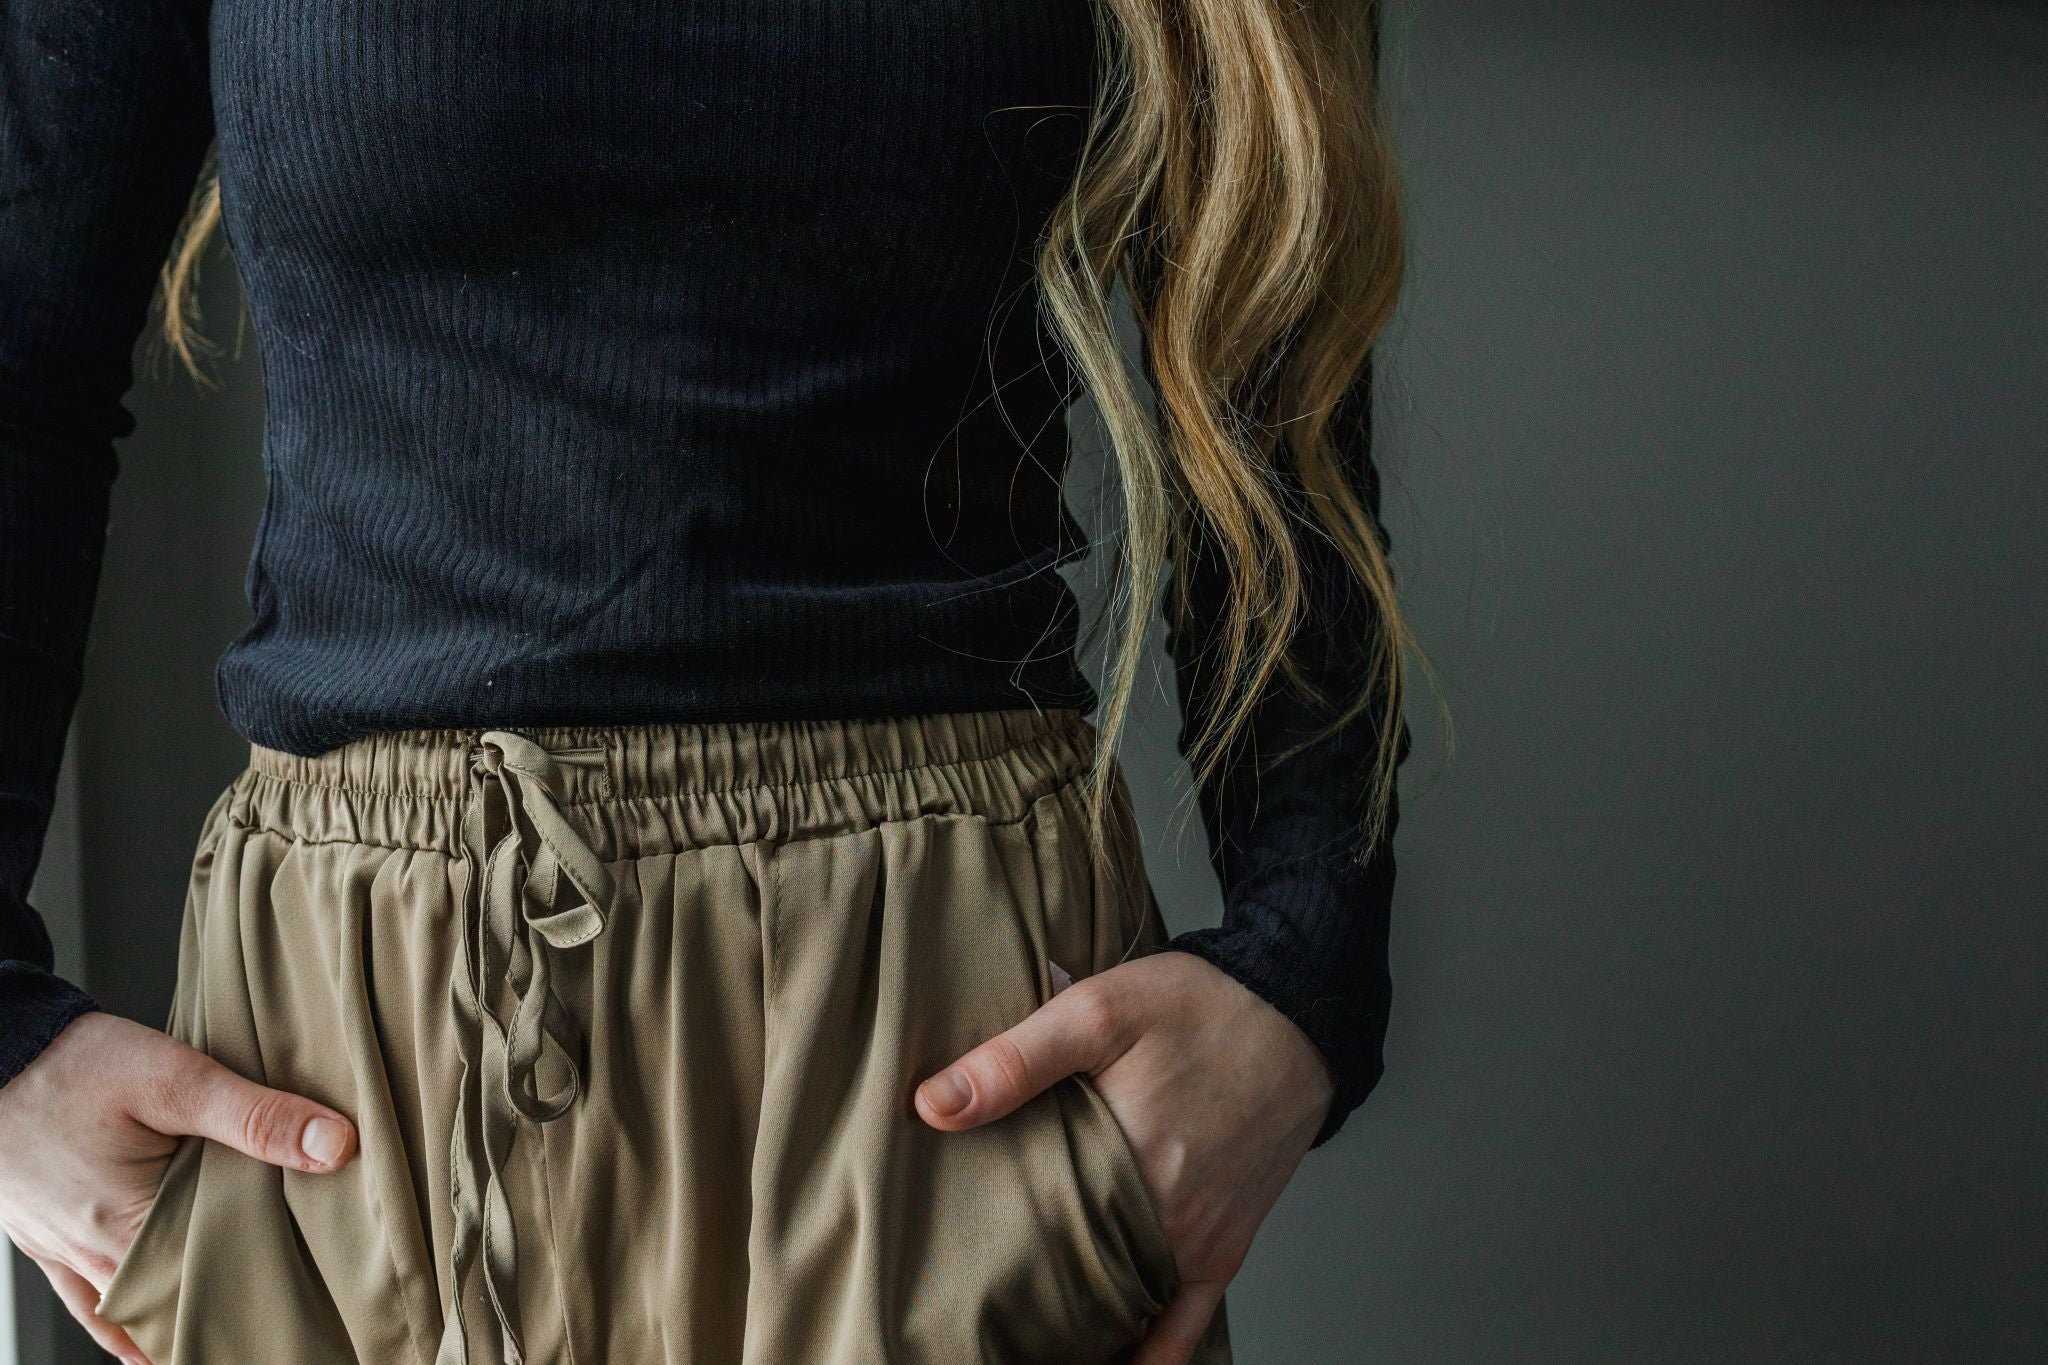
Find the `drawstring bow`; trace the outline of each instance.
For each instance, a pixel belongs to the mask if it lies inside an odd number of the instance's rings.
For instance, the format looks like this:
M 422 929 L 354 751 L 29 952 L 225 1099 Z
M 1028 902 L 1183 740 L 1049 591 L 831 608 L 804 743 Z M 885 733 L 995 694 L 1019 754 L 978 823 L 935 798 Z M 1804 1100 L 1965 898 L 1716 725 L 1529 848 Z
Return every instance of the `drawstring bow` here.
M 486 1292 L 498 1325 L 503 1365 L 524 1365 L 516 1308 L 516 1237 L 502 1174 L 521 1118 L 540 1125 L 565 1115 L 580 1094 L 582 1036 L 552 989 L 552 955 L 596 940 L 604 930 L 614 891 L 610 872 L 560 811 L 562 767 L 602 767 L 602 749 L 549 750 L 512 731 L 488 731 L 470 752 L 471 772 L 483 781 L 464 812 L 463 844 L 476 894 L 474 914 L 463 914 L 464 949 L 450 988 L 462 1047 L 462 1075 L 450 1148 L 451 1204 L 455 1219 L 451 1303 L 435 1365 L 467 1365 L 470 1359 L 463 1305 L 470 1268 L 481 1258 Z M 503 1024 L 487 998 L 498 981 L 508 984 L 515 1001 L 509 1024 Z M 566 1079 L 545 1095 L 539 1089 L 540 1064 L 552 1054 Z M 486 848 L 488 798 L 495 792 L 503 813 L 503 832 Z M 565 884 L 574 893 L 566 907 L 557 908 Z

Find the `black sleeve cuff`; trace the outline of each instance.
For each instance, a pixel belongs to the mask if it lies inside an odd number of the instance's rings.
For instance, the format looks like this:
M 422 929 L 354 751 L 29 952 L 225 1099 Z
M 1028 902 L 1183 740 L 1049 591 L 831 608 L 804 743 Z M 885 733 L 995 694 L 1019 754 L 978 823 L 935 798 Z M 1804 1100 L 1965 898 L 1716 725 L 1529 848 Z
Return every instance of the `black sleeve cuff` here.
M 93 997 L 65 980 L 32 963 L 17 960 L 0 962 L 0 1088 L 15 1079 L 76 1017 L 101 1008 Z

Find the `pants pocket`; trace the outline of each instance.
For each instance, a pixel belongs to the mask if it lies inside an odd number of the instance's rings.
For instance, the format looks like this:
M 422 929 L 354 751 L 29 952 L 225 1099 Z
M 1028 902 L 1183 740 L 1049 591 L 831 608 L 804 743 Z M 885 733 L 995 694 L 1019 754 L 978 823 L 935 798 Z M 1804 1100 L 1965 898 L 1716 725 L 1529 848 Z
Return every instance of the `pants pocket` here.
M 1181 1286 L 1174 1253 L 1136 1155 L 1110 1107 L 1088 1078 L 1077 1074 L 1058 1083 L 1077 1179 L 1100 1218 L 1086 1233 L 1132 1272 L 1124 1294 L 1146 1319 L 1164 1310 Z
M 1145 1179 L 1136 1152 L 1113 1111 L 1090 1077 L 1079 1073 L 1060 1082 L 1060 1105 L 1073 1147 L 1077 1174 L 1083 1186 L 1097 1193 L 1105 1218 L 1096 1235 L 1123 1244 L 1123 1257 L 1134 1269 L 1152 1314 L 1163 1310 L 1180 1288 L 1180 1275 L 1159 1207 Z M 1072 976 L 1048 958 L 1053 996 L 1072 983 Z
M 1105 971 L 1165 940 L 1165 932 L 1144 869 L 1137 830 L 1119 772 L 1113 768 L 1106 822 L 1108 863 L 1098 869 L 1086 845 L 1086 809 L 1079 783 L 1066 783 L 1037 800 L 1023 830 L 1030 842 L 1033 880 L 1017 925 L 1041 961 L 1016 1012 L 1019 1019 L 1051 1001 L 1067 985 Z M 1109 1104 L 1086 1074 L 1075 1074 L 1058 1080 L 1040 1099 L 1056 1109 L 1067 1171 L 1077 1198 L 1065 1220 L 1049 1234 L 1049 1261 L 1058 1264 L 1063 1245 L 1078 1283 L 1092 1286 L 1098 1306 L 1116 1326 L 1113 1346 L 1129 1346 L 1173 1299 L 1181 1285 L 1176 1258 L 1136 1152 Z
M 104 1320 L 123 1328 L 156 1365 L 167 1365 L 172 1358 L 174 1320 L 183 1276 L 183 1260 L 206 1143 L 202 1138 L 188 1135 L 179 1137 L 143 1219 L 95 1308 Z M 228 784 L 217 796 L 201 825 L 182 912 L 179 962 L 166 1034 L 204 1051 L 204 1016 L 200 1004 L 200 930 L 205 920 L 219 852 L 230 828 L 229 811 L 239 782 Z
M 1048 954 L 1040 1005 L 1067 986 L 1159 948 L 1169 935 L 1144 866 L 1141 836 L 1120 767 L 1112 763 L 1105 798 L 1106 864 L 1096 865 L 1087 844 L 1087 806 L 1079 784 L 1064 784 L 1037 801 L 1031 825 L 1039 883 L 1039 931 Z M 1175 1299 L 1183 1282 L 1160 1213 L 1134 1149 L 1112 1109 L 1087 1075 L 1074 1075 L 1056 1087 L 1073 1141 L 1072 1154 L 1078 1181 L 1100 1216 L 1089 1233 L 1129 1275 L 1120 1296 L 1138 1308 L 1140 1328 Z M 1190 1365 L 1228 1365 L 1232 1358 L 1226 1309 L 1221 1302 L 1197 1346 Z M 1128 1350 L 1110 1358 L 1108 1365 L 1128 1360 Z
M 427 1359 L 417 1298 L 435 1293 L 431 1261 L 410 1277 L 398 1273 L 392 1249 L 418 1237 L 409 1171 L 381 1067 L 365 1064 L 361 1039 L 377 1034 L 360 994 L 362 914 L 384 851 L 314 850 L 314 868 L 294 867 L 291 847 L 228 821 L 202 845 L 187 901 L 170 1033 L 248 1079 L 328 1104 L 354 1119 L 362 1139 L 355 1160 L 338 1172 L 317 1175 L 271 1165 L 222 1144 L 188 1136 L 177 1145 L 152 1205 L 101 1300 L 103 1316 L 127 1330 L 154 1365 L 280 1360 L 315 1362 Z M 352 857 L 365 864 L 347 876 L 308 876 Z
M 948 1062 L 1021 1021 L 1052 995 L 1037 848 L 1027 822 L 997 823 L 970 815 L 896 821 L 853 836 L 796 842 L 773 851 L 763 892 L 766 993 L 764 1076 L 753 1172 L 747 1341 L 741 1365 L 800 1360 L 816 1365 L 1102 1365 L 1139 1338 L 1170 1286 L 1169 1256 L 1115 1118 L 1083 1079 L 1064 1078 L 1004 1117 L 958 1133 L 935 1130 L 915 1111 L 915 1087 Z
M 205 1140 L 187 1135 L 178 1140 L 146 1214 L 95 1309 L 105 1321 L 124 1327 L 153 1361 L 168 1359 L 168 1344 L 155 1325 L 169 1322 L 178 1296 L 182 1255 L 192 1208 L 192 1197 Z

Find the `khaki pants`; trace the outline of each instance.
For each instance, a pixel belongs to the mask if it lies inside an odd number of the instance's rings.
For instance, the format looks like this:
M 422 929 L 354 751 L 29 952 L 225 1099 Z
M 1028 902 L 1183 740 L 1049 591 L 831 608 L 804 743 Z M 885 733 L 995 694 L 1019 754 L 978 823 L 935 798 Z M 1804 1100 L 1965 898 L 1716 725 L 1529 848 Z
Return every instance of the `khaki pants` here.
M 160 1365 L 346 1362 L 690 1362 L 694 1365 L 955 1365 L 1120 1361 L 1178 1287 L 1174 1259 L 1130 1146 L 1086 1077 L 1067 1078 L 1012 1115 L 967 1133 L 933 1131 L 911 1107 L 920 1080 L 1052 997 L 1056 966 L 1077 979 L 1164 940 L 1119 774 L 1110 811 L 1115 865 L 1098 877 L 1087 854 L 1081 784 L 1096 733 L 1080 712 L 1018 710 L 878 719 L 379 735 L 310 760 L 259 748 L 208 817 L 192 870 L 170 1031 L 250 1078 L 334 1105 L 360 1126 L 359 1156 L 337 1175 L 279 1169 L 201 1139 L 185 1138 L 100 1307 Z M 1227 1365 L 1228 1327 L 1220 1311 L 1198 1361 Z

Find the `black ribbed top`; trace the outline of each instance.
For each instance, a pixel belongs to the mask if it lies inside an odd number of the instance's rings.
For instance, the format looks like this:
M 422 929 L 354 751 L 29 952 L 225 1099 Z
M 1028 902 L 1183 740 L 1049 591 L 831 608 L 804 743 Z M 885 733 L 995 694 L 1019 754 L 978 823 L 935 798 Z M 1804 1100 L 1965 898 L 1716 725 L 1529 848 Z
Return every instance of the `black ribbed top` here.
M 0 19 L 0 846 L 0 1082 L 91 1001 L 49 974 L 49 943 L 25 901 L 77 685 L 135 339 L 163 256 L 210 141 L 218 138 L 226 227 L 262 354 L 268 494 L 248 576 L 252 621 L 218 666 L 219 701 L 240 734 L 306 756 L 383 729 L 855 716 L 1096 703 L 1074 659 L 1077 605 L 1056 567 L 1086 549 L 1059 495 L 1073 380 L 1037 313 L 1031 268 L 1040 231 L 1071 177 L 1096 73 L 1088 0 L 797 0 L 784 4 L 651 0 L 9 0 Z M 1230 911 L 1225 925 L 1179 938 L 1296 1018 L 1332 1059 L 1342 1087 L 1326 1138 L 1378 1077 L 1392 857 L 1355 868 L 1342 855 L 1375 737 L 1354 733 L 1267 775 L 1255 804 L 1246 758 L 1202 798 Z M 1325 639 L 1364 644 L 1362 596 L 1327 593 Z M 1317 718 L 1277 691 L 1260 713 L 1262 748 Z M 1203 687 L 1198 628 L 1171 643 L 1186 695 Z M 1342 684 L 1357 651 L 1323 649 L 1324 675 Z M 1361 476 L 1369 479 L 1362 402 L 1351 423 Z M 1221 612 L 1212 586 L 1196 621 Z

